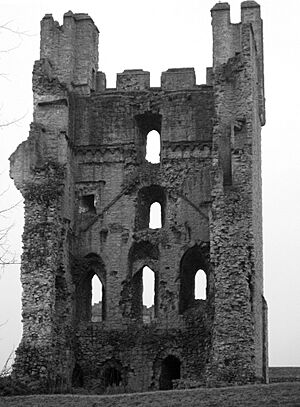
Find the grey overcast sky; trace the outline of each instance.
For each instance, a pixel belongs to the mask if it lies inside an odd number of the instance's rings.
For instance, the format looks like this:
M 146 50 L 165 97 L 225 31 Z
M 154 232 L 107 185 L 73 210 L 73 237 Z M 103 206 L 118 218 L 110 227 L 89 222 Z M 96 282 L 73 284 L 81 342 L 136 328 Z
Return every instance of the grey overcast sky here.
M 33 64 L 39 57 L 39 23 L 45 13 L 52 13 L 55 19 L 62 23 L 63 14 L 68 11 L 89 13 L 100 30 L 99 53 L 99 69 L 106 73 L 109 87 L 115 87 L 116 73 L 125 69 L 140 68 L 151 71 L 151 86 L 159 86 L 161 71 L 174 67 L 195 67 L 198 84 L 205 83 L 205 68 L 212 65 L 212 47 L 210 10 L 216 1 L 209 0 L 74 0 L 0 0 L 0 25 L 28 34 L 19 36 L 6 29 L 0 29 L 0 123 L 19 119 L 16 123 L 0 129 L 0 191 L 10 188 L 0 199 L 0 210 L 22 199 L 8 176 L 8 157 L 22 141 L 27 138 L 32 115 L 31 77 Z M 269 307 L 269 344 L 270 364 L 274 366 L 300 366 L 300 159 L 300 88 L 299 79 L 300 65 L 299 0 L 260 0 L 264 27 L 265 74 L 267 122 L 262 132 L 263 177 L 264 257 L 265 294 Z M 5 323 L 0 329 L 0 368 L 13 347 L 18 345 L 21 335 L 21 291 L 19 266 L 7 266 L 0 276 L 0 323 Z M 22 203 L 16 208 L 0 218 L 1 226 L 13 224 L 9 236 L 11 249 L 18 261 L 21 251 L 21 237 L 23 222 Z M 240 22 L 240 0 L 230 0 L 232 22 Z

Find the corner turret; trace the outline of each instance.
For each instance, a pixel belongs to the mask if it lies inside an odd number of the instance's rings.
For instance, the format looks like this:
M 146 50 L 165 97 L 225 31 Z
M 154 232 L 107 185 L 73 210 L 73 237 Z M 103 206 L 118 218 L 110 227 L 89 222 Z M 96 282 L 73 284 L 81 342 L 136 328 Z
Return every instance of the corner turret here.
M 98 37 L 99 31 L 90 16 L 84 13 L 78 13 L 74 14 L 70 11 L 64 14 L 63 25 L 61 26 L 54 20 L 51 14 L 46 14 L 41 22 L 41 34 L 40 57 L 41 60 L 45 59 L 49 61 L 53 71 L 53 76 L 58 78 L 60 82 L 64 83 L 78 93 L 88 93 L 96 88 L 96 75 L 98 68 Z
M 265 107 L 264 92 L 263 59 L 263 41 L 262 30 L 263 24 L 260 12 L 260 5 L 254 1 L 245 1 L 241 3 L 241 23 L 236 24 L 232 24 L 230 18 L 230 5 L 226 2 L 222 3 L 218 3 L 211 9 L 212 21 L 213 43 L 213 69 L 228 62 L 228 60 L 243 51 L 243 41 L 242 37 L 243 29 L 247 24 L 251 24 L 251 29 L 254 44 L 253 49 L 253 59 L 257 69 L 260 116 L 261 125 L 265 125 Z

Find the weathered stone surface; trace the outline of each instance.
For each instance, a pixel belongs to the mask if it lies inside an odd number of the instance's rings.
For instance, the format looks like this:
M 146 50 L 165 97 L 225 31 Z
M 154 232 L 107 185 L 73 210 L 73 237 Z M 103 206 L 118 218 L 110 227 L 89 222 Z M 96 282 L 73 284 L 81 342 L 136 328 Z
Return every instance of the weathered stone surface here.
M 248 1 L 242 3 L 242 23 L 230 24 L 230 9 L 228 3 L 218 3 L 212 10 L 214 65 L 208 69 L 208 84 L 197 86 L 193 68 L 170 69 L 163 73 L 161 88 L 150 88 L 150 74 L 142 70 L 127 70 L 118 76 L 116 89 L 106 89 L 105 73 L 98 71 L 98 31 L 89 15 L 66 13 L 61 27 L 48 15 L 42 20 L 41 59 L 35 63 L 33 75 L 34 119 L 28 140 L 20 145 L 11 158 L 11 175 L 25 199 L 24 250 L 22 260 L 23 308 L 24 336 L 17 352 L 13 375 L 45 391 L 67 391 L 71 386 L 83 387 L 95 392 L 102 392 L 111 385 L 120 385 L 135 391 L 172 387 L 172 380 L 196 381 L 208 385 L 216 385 L 267 381 L 267 308 L 263 296 L 260 129 L 264 122 L 262 32 L 259 5 Z M 142 300 L 142 268 L 147 265 L 153 270 L 155 277 L 155 300 L 150 312 L 146 312 Z M 153 164 L 145 160 L 147 134 L 152 130 L 159 131 L 161 139 L 160 163 Z M 94 275 L 98 275 L 103 287 L 102 303 L 97 315 L 92 316 L 91 281 Z M 195 275 L 198 269 L 204 270 L 207 280 L 206 300 L 194 300 Z M 162 208 L 162 228 L 149 228 L 149 210 L 154 201 Z

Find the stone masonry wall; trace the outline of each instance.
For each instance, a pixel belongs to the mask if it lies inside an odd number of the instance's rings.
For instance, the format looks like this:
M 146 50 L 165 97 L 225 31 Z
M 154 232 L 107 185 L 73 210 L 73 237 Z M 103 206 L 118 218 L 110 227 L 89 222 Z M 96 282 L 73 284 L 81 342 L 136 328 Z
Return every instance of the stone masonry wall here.
M 47 14 L 41 24 L 41 59 L 35 63 L 33 72 L 34 116 L 29 137 L 11 157 L 11 175 L 25 199 L 24 253 L 22 259 L 23 313 L 24 332 L 14 367 L 14 377 L 30 383 L 32 389 L 48 391 L 69 391 L 71 387 L 80 387 L 91 392 L 102 393 L 115 386 L 126 391 L 141 391 L 172 388 L 174 380 L 195 381 L 202 385 L 240 384 L 267 380 L 267 309 L 263 294 L 261 209 L 260 128 L 264 121 L 262 33 L 259 6 L 254 1 L 242 2 L 242 23 L 230 24 L 230 11 L 228 3 L 218 3 L 212 10 L 214 65 L 208 69 L 208 85 L 197 85 L 193 68 L 173 68 L 162 73 L 160 88 L 150 88 L 150 73 L 136 68 L 118 74 L 116 89 L 106 89 L 104 72 L 98 72 L 98 31 L 89 15 L 66 13 L 61 27 Z M 143 266 L 149 266 L 154 273 L 155 287 L 153 317 L 146 323 L 143 308 Z M 160 134 L 160 162 L 155 164 L 146 161 L 147 134 L 154 129 Z M 98 276 L 102 286 L 101 318 L 92 321 L 92 278 Z M 202 269 L 206 277 L 206 299 L 195 300 L 195 274 Z M 161 205 L 161 228 L 153 229 L 149 226 L 150 206 L 155 202 Z

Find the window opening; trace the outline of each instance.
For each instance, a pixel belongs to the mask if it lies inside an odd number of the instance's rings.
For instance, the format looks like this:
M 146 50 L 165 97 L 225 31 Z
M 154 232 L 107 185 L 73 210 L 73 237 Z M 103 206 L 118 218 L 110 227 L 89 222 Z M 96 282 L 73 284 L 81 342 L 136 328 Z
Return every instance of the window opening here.
M 142 276 L 143 292 L 143 321 L 145 324 L 150 323 L 154 320 L 155 314 L 154 309 L 155 309 L 154 305 L 155 291 L 155 275 L 153 271 L 147 266 L 145 266 L 142 271 L 143 277 Z
M 152 229 L 164 227 L 165 214 L 166 208 L 166 194 L 165 190 L 161 186 L 155 185 L 149 185 L 151 186 L 144 187 L 139 190 L 138 194 L 137 211 L 136 210 L 135 226 L 136 230 L 139 230 L 148 228 L 152 228 Z
M 94 90 L 95 90 L 96 80 L 96 73 L 94 68 L 92 68 L 92 72 L 91 85 L 91 89 Z
M 100 304 L 101 310 L 100 315 L 102 315 L 102 321 L 106 319 L 106 273 L 105 266 L 101 258 L 96 253 L 90 253 L 79 261 L 77 268 L 82 274 L 82 278 L 77 280 L 76 289 L 76 317 L 79 320 L 89 322 L 93 321 L 93 305 L 101 303 Z
M 96 213 L 95 202 L 95 196 L 92 194 L 88 195 L 85 195 L 81 197 L 79 207 L 79 213 Z
M 253 311 L 253 300 L 254 292 L 253 279 L 251 274 L 249 274 L 247 278 L 249 290 L 249 300 L 251 308 L 251 311 Z
M 92 279 L 92 303 L 91 301 L 92 309 L 92 322 L 101 322 L 103 319 L 103 312 L 102 307 L 103 307 L 102 303 L 103 291 L 104 289 L 102 284 L 100 280 L 96 274 L 95 274 L 93 278 Z
M 196 299 L 206 299 L 206 292 L 209 292 L 209 282 L 207 278 L 208 261 L 207 256 L 207 248 L 200 248 L 197 244 L 195 246 L 187 250 L 183 256 L 180 263 L 180 280 L 179 303 L 179 313 L 181 314 L 189 308 L 200 304 L 195 302 Z
M 157 296 L 155 295 L 158 291 L 158 280 L 153 270 L 149 269 L 149 265 L 155 267 L 155 263 L 159 258 L 159 248 L 147 241 L 137 243 L 135 242 L 130 250 L 129 255 L 130 285 L 130 295 L 128 299 L 131 304 L 131 317 L 139 322 L 143 322 L 143 307 L 144 305 L 149 308 L 154 304 L 154 310 L 151 314 L 157 316 Z M 145 298 L 143 297 L 143 293 L 150 296 Z M 146 278 L 148 274 L 149 279 Z
M 177 357 L 170 355 L 162 361 L 161 370 L 161 374 L 159 380 L 159 389 L 162 390 L 169 390 L 173 388 L 173 380 L 180 379 L 180 361 Z
M 157 202 L 154 202 L 150 207 L 149 226 L 149 228 L 154 229 L 160 228 L 162 227 L 162 223 L 161 204 Z
M 160 143 L 161 145 L 160 139 L 160 135 L 157 130 L 152 130 L 147 134 L 146 143 L 146 157 L 145 157 L 148 162 L 155 164 L 160 162 L 160 148 L 161 150 Z
M 195 299 L 206 300 L 206 292 L 207 280 L 206 273 L 201 269 L 200 269 L 196 272 L 195 279 Z

